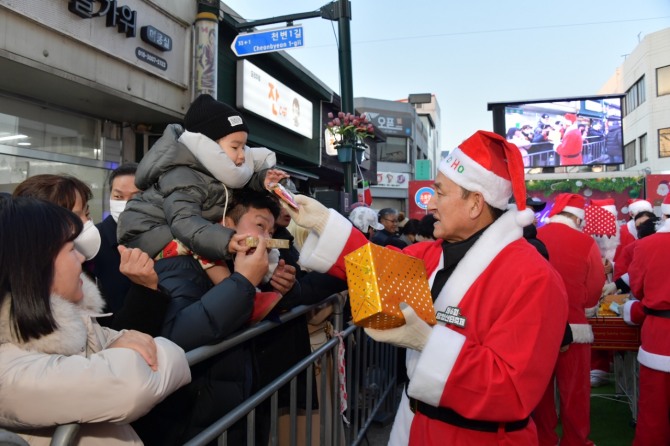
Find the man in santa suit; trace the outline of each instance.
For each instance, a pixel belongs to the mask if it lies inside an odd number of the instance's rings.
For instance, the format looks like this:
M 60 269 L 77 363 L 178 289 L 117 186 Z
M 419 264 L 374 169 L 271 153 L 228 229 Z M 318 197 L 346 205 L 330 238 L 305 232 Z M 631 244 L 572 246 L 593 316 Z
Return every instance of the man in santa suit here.
M 590 427 L 590 368 L 591 350 L 590 345 L 593 341 L 593 332 L 586 318 L 585 310 L 593 307 L 598 303 L 605 280 L 605 273 L 600 252 L 594 240 L 581 231 L 585 213 L 585 199 L 581 195 L 565 193 L 558 196 L 552 209 L 549 214 L 549 223 L 538 229 L 537 237 L 545 244 L 549 253 L 549 261 L 561 276 L 567 289 L 569 306 L 568 319 L 573 336 L 573 341 L 568 350 L 559 355 L 555 371 L 556 380 L 560 397 L 560 411 L 563 435 L 560 444 L 564 446 L 577 446 L 594 445 L 588 438 Z M 539 445 L 558 445 L 558 437 L 555 431 L 558 424 L 553 382 L 547 386 L 546 391 L 533 416 L 538 428 Z
M 630 217 L 629 221 L 620 227 L 620 241 L 615 253 L 614 260 L 614 264 L 619 259 L 624 248 L 630 243 L 638 238 L 634 218 L 637 213 L 644 211 L 653 212 L 653 207 L 649 201 L 641 199 L 630 199 L 628 202 L 628 213 Z
M 497 134 L 478 130 L 441 162 L 428 209 L 435 217 L 434 234 L 437 240 L 418 243 L 406 248 L 402 252 L 424 260 L 429 278 L 438 323 L 432 327 L 419 318 L 410 306 L 402 307 L 406 325 L 388 330 L 365 329 L 374 339 L 407 348 L 407 368 L 409 381 L 398 409 L 389 445 L 537 445 L 537 430 L 529 416 L 538 403 L 551 377 L 567 321 L 567 295 L 561 279 L 553 268 L 522 236 L 522 228 L 533 222 L 533 212 L 526 208 L 523 164 L 518 149 Z M 343 217 L 308 197 L 296 196 L 300 209 L 291 213 L 296 223 L 312 230 L 299 257 L 302 265 L 341 277 L 345 276 L 343 256 L 365 244 L 366 238 Z M 505 211 L 512 192 L 520 210 Z M 449 319 L 455 313 L 461 317 Z
M 670 278 L 667 267 L 667 257 L 670 250 L 670 220 L 665 219 L 662 226 L 654 234 L 637 241 L 628 271 L 631 291 L 637 300 L 630 300 L 623 305 L 623 316 L 625 321 L 632 324 L 641 324 L 641 344 L 637 358 L 640 363 L 638 413 L 634 446 L 670 445 L 670 344 L 670 292 Z M 664 216 L 670 214 L 670 202 L 666 205 L 664 200 L 662 211 Z
M 556 145 L 555 150 L 561 157 L 560 166 L 583 165 L 583 159 L 582 155 L 583 143 L 582 127 L 579 127 L 577 123 L 577 116 L 573 114 L 569 113 L 564 116 L 571 124 L 566 130 L 560 143 Z

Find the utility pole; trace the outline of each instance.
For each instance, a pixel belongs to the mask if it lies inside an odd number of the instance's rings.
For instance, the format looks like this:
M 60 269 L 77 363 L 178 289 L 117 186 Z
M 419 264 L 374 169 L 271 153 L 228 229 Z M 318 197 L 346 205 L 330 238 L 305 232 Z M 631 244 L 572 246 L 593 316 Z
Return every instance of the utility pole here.
M 249 30 L 255 27 L 285 22 L 291 26 L 295 20 L 320 17 L 329 20 L 338 22 L 339 46 L 338 50 L 342 107 L 342 111 L 346 113 L 354 113 L 353 83 L 351 49 L 350 23 L 351 17 L 351 0 L 336 0 L 315 11 L 286 15 L 233 24 L 237 30 Z M 353 191 L 354 159 L 353 161 L 344 163 L 344 181 L 345 193 L 348 194 L 347 203 Z

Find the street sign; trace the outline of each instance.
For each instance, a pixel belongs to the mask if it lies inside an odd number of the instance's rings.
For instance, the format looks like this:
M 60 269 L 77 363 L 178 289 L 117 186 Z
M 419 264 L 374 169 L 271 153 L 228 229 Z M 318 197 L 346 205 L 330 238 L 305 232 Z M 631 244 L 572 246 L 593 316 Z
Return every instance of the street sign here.
M 236 36 L 231 45 L 232 51 L 239 57 L 284 50 L 300 47 L 304 45 L 303 26 L 292 26 L 275 29 L 240 34 Z

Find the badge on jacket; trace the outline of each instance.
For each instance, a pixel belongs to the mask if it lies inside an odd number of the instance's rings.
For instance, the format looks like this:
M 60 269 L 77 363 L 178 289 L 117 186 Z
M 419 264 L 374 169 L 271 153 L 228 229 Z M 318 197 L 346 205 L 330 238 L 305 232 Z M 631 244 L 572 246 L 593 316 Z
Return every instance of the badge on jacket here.
M 466 317 L 460 315 L 460 308 L 456 307 L 448 306 L 445 311 L 438 311 L 436 314 L 436 319 L 439 321 L 457 326 L 464 329 L 466 322 Z

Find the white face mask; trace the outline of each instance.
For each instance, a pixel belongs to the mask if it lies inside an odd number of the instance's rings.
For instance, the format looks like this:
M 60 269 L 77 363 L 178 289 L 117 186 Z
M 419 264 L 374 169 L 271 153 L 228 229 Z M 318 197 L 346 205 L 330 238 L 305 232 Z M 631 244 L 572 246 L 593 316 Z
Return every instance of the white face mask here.
M 265 275 L 261 283 L 265 284 L 269 283 L 278 265 L 280 254 L 278 249 L 272 248 L 268 253 L 268 260 L 269 266 L 268 271 Z
M 123 200 L 116 200 L 110 199 L 109 205 L 110 213 L 110 214 L 114 220 L 114 221 L 118 223 L 118 219 L 121 212 L 123 212 L 127 203 L 127 201 Z
M 84 225 L 82 231 L 74 241 L 75 248 L 88 260 L 90 260 L 96 256 L 101 246 L 101 237 L 97 227 L 93 224 L 92 220 L 88 220 Z

